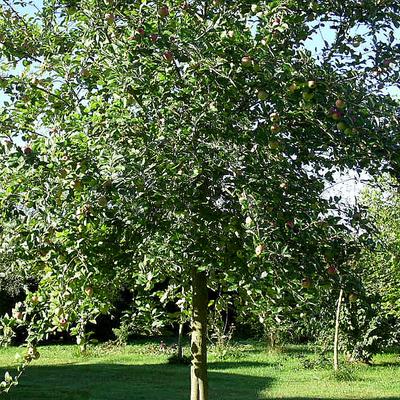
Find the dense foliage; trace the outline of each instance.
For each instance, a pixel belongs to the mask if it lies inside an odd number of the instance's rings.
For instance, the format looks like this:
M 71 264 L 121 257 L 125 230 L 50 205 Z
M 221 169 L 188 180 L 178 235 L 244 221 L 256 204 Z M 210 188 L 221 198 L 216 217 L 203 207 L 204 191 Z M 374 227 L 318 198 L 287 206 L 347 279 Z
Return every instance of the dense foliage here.
M 1 110 L 1 134 L 5 139 L 1 154 L 3 172 L 0 183 L 0 200 L 2 217 L 1 254 L 13 258 L 9 268 L 40 278 L 38 293 L 28 292 L 26 304 L 17 319 L 28 323 L 30 344 L 53 332 L 71 329 L 81 344 L 85 339 L 84 325 L 104 311 L 122 283 L 130 285 L 134 291 L 152 290 L 162 281 L 165 298 L 182 298 L 189 306 L 191 289 L 195 318 L 203 319 L 208 288 L 218 292 L 220 285 L 249 297 L 262 279 L 270 288 L 269 297 L 274 297 L 287 282 L 298 282 L 287 290 L 305 288 L 334 261 L 334 239 L 346 230 L 345 221 L 357 226 L 361 219 L 352 211 L 340 210 L 339 198 L 322 199 L 325 184 L 334 181 L 334 172 L 350 169 L 399 173 L 397 104 L 384 90 L 385 84 L 397 83 L 399 46 L 392 31 L 399 23 L 399 1 L 357 2 L 259 1 L 252 5 L 246 1 L 171 1 L 166 4 L 112 0 L 57 1 L 45 0 L 42 7 L 27 14 L 19 10 L 29 3 L 3 4 L 0 16 L 2 89 L 8 98 Z M 333 43 L 325 42 L 317 60 L 305 47 L 306 40 L 313 37 L 325 26 L 337 35 Z M 194 369 L 204 371 L 204 323 L 197 321 L 200 327 Z M 367 32 L 363 37 L 353 31 L 359 26 Z M 28 360 L 37 357 L 33 348 Z

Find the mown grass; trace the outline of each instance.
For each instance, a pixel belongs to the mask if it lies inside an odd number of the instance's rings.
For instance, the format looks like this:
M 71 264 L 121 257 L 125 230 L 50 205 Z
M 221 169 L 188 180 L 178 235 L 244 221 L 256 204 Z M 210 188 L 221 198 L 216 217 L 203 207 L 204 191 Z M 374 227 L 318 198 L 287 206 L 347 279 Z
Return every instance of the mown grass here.
M 372 366 L 360 365 L 346 365 L 339 375 L 334 375 L 329 364 L 314 352 L 312 348 L 293 346 L 277 351 L 270 351 L 261 344 L 254 343 L 236 346 L 222 357 L 220 353 L 209 354 L 210 400 L 296 399 L 303 400 L 329 399 L 400 400 L 400 359 L 398 354 L 385 354 L 376 356 Z M 86 356 L 79 355 L 75 346 L 45 346 L 40 348 L 41 358 L 30 366 L 19 385 L 2 398 L 12 400 L 129 400 L 185 400 L 189 398 L 189 370 L 187 366 L 171 365 L 167 364 L 168 354 L 159 353 L 157 344 L 139 343 L 120 348 L 99 347 L 91 349 Z M 15 353 L 24 349 L 10 348 L 0 350 L 0 367 L 5 370 L 13 365 Z

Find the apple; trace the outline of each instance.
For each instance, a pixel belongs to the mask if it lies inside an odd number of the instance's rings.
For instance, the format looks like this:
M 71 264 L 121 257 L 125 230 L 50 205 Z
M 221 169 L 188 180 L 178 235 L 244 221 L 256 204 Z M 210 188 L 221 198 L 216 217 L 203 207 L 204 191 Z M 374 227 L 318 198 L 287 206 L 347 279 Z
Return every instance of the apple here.
M 106 13 L 104 17 L 104 20 L 108 23 L 106 24 L 111 24 L 115 22 L 115 15 L 111 13 Z
M 164 59 L 168 62 L 170 63 L 172 62 L 174 57 L 173 58 L 173 53 L 169 51 L 165 51 L 163 55 Z
M 90 70 L 86 68 L 84 68 L 80 71 L 80 75 L 83 77 L 85 77 L 85 78 L 90 76 Z
M 357 294 L 353 293 L 350 293 L 348 299 L 349 297 L 349 301 L 353 303 L 357 301 L 358 297 Z
M 315 89 L 317 85 L 316 81 L 314 80 L 309 80 L 307 83 L 308 88 L 313 89 Z
M 106 197 L 104 196 L 100 196 L 98 199 L 98 204 L 102 207 L 106 207 L 108 203 L 108 201 Z
M 22 312 L 17 310 L 13 310 L 13 313 L 12 314 L 14 318 L 18 320 L 22 320 L 23 318 L 23 314 Z
M 346 103 L 345 102 L 345 101 L 341 99 L 337 99 L 335 103 L 335 105 L 337 109 L 341 109 L 345 108 Z
M 268 145 L 270 149 L 275 150 L 279 149 L 280 146 L 279 142 L 275 140 L 272 140 L 268 142 Z
M 337 274 L 337 270 L 335 266 L 331 265 L 326 269 L 328 270 L 326 270 L 329 275 L 335 275 Z
M 293 229 L 295 226 L 294 222 L 290 220 L 289 219 L 286 223 L 286 225 L 289 229 Z
M 67 318 L 63 317 L 59 319 L 59 323 L 62 328 L 63 326 L 63 328 L 67 326 L 68 322 Z
M 31 300 L 34 305 L 38 304 L 39 302 L 39 296 L 35 294 L 33 296 L 32 294 Z
M 29 155 L 32 154 L 33 150 L 28 146 L 26 147 L 25 147 L 23 151 L 25 155 Z
M 273 122 L 278 122 L 280 120 L 280 116 L 279 113 L 275 112 L 274 112 L 272 113 L 271 113 L 269 117 L 270 117 L 270 121 Z
M 332 109 L 330 113 L 332 119 L 336 120 L 340 120 L 342 117 L 342 113 L 337 109 Z
M 253 221 L 251 217 L 247 216 L 245 222 L 246 226 L 251 226 L 253 225 Z
M 82 188 L 82 184 L 80 180 L 78 179 L 76 179 L 73 183 L 73 189 L 80 190 Z
M 279 187 L 282 189 L 287 190 L 289 186 L 287 182 L 283 182 L 281 183 L 280 183 Z
M 265 245 L 261 243 L 262 244 L 257 245 L 255 249 L 255 253 L 258 257 L 259 256 L 263 253 L 265 249 Z
M 277 124 L 273 124 L 270 128 L 271 132 L 274 133 L 274 134 L 279 132 L 280 130 L 280 126 Z
M 307 289 L 312 287 L 312 282 L 310 278 L 308 277 L 304 277 L 301 282 L 302 287 Z
M 151 42 L 154 43 L 158 40 L 158 35 L 156 34 L 151 34 L 150 37 Z
M 146 35 L 145 34 L 145 32 L 144 28 L 140 27 L 142 28 L 138 28 L 137 32 L 142 36 Z
M 272 27 L 275 28 L 279 27 L 281 23 L 281 19 L 279 18 L 275 18 L 273 22 L 272 23 Z
M 309 101 L 313 99 L 314 95 L 315 94 L 310 92 L 304 91 L 302 94 L 302 96 L 305 101 Z
M 158 14 L 163 18 L 168 16 L 169 14 L 169 8 L 165 5 L 161 6 L 158 10 Z
M 384 62 L 382 63 L 384 67 L 389 67 L 392 62 L 392 60 L 390 59 L 386 59 L 382 61 Z
M 246 55 L 242 57 L 241 63 L 243 67 L 250 67 L 252 64 L 252 58 L 248 55 Z
M 27 354 L 32 358 L 30 359 L 36 360 L 40 358 L 40 354 L 36 348 L 37 347 L 29 346 Z
M 295 91 L 299 89 L 298 85 L 296 83 L 292 83 L 289 87 L 289 92 L 293 94 Z
M 93 291 L 94 292 L 92 287 L 90 286 L 89 286 L 85 288 L 85 294 L 89 297 L 91 297 L 93 295 Z
M 259 100 L 263 101 L 266 100 L 268 96 L 266 91 L 262 90 L 258 90 L 257 92 L 257 96 Z
M 343 122 L 339 122 L 338 124 L 337 122 L 337 129 L 343 132 L 347 129 L 347 125 Z

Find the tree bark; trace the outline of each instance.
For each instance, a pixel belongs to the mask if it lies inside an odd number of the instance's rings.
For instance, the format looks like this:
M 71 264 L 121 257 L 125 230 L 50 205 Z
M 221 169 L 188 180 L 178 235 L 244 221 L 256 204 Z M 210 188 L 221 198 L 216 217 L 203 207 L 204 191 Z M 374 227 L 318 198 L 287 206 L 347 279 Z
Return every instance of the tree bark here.
M 207 277 L 205 271 L 199 271 L 193 267 L 191 271 L 192 279 L 192 321 L 191 344 L 192 363 L 191 368 L 191 400 L 208 400 L 208 388 L 207 365 L 207 349 L 206 345 L 207 331 L 207 310 L 208 302 Z
M 340 320 L 341 308 L 343 293 L 343 289 L 340 289 L 336 312 L 335 330 L 334 343 L 334 358 L 333 362 L 334 366 L 334 370 L 337 371 L 339 367 L 338 355 L 339 335 L 339 328 Z

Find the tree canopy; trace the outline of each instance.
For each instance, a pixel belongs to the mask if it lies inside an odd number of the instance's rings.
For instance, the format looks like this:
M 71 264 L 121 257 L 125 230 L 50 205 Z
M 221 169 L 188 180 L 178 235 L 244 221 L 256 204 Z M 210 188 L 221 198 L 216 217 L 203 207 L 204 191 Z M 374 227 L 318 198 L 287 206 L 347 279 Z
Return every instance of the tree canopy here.
M 31 341 L 57 329 L 72 328 L 79 337 L 86 321 L 107 310 L 108 301 L 122 282 L 147 286 L 170 278 L 188 289 L 192 282 L 194 327 L 199 326 L 197 348 L 203 350 L 194 363 L 194 373 L 201 369 L 200 388 L 192 393 L 192 400 L 206 398 L 204 338 L 207 289 L 225 281 L 246 292 L 259 277 L 272 276 L 283 281 L 289 277 L 319 275 L 330 261 L 329 240 L 346 227 L 336 213 L 339 200 L 321 198 L 326 182 L 334 182 L 334 172 L 351 169 L 399 174 L 398 103 L 385 93 L 385 84 L 397 83 L 399 46 L 393 33 L 399 22 L 399 1 L 328 2 L 284 1 L 207 1 L 133 2 L 115 0 L 49 1 L 28 14 L 19 10 L 34 3 L 3 3 L 0 16 L 1 76 L 0 86 L 7 98 L 1 110 L 1 135 L 5 139 L 1 154 L 3 169 L 0 185 L 2 221 L 1 251 L 12 260 L 10 267 L 41 278 L 38 293 L 28 293 L 25 318 L 31 324 Z M 324 27 L 335 33 L 334 42 L 326 42 L 317 59 L 304 45 Z M 357 26 L 367 32 L 363 36 L 354 32 Z M 345 218 L 358 221 L 353 212 Z M 324 245 L 328 262 L 321 256 Z

